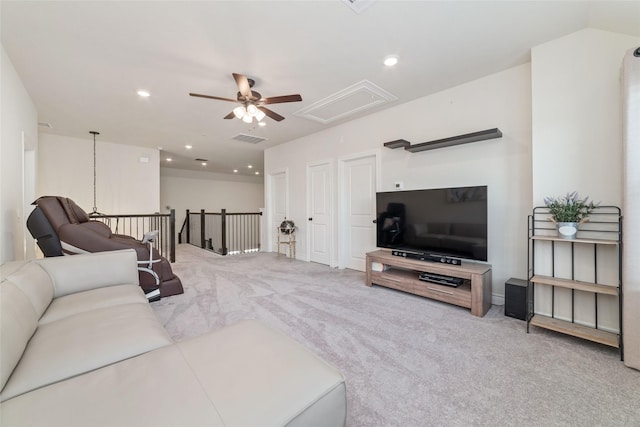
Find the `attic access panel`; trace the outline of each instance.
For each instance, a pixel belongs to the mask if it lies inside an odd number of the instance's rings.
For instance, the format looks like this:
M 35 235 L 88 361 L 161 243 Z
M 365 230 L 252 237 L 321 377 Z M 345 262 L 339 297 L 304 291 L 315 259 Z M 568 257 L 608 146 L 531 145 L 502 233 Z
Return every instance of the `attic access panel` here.
M 364 80 L 331 95 L 295 113 L 295 115 L 301 117 L 325 124 L 333 122 L 368 109 L 382 105 L 397 99 L 397 97 L 369 81 Z

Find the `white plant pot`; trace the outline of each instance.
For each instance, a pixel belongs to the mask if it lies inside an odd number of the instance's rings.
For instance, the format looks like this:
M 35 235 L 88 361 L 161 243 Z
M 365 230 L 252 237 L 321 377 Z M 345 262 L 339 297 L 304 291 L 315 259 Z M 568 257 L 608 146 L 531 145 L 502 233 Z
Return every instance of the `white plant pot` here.
M 579 223 L 575 222 L 558 222 L 557 225 L 558 236 L 564 239 L 575 239 L 577 234 L 578 228 Z

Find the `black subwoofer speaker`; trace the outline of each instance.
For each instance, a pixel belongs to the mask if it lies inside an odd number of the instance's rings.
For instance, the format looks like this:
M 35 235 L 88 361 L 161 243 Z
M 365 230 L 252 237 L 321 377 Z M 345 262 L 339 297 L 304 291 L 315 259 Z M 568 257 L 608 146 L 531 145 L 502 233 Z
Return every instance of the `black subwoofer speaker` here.
M 511 278 L 505 282 L 505 315 L 522 320 L 526 320 L 527 308 L 527 280 Z

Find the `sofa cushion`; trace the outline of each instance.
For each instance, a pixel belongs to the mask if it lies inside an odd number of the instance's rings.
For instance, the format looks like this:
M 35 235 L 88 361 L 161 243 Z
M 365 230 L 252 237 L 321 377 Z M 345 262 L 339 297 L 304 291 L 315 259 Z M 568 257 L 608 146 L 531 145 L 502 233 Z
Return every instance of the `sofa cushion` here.
M 213 404 L 200 385 L 198 379 L 193 373 L 176 346 L 169 346 L 33 391 L 3 402 L 0 407 L 0 426 L 102 427 L 129 426 L 133 427 L 190 426 L 224 427 Z
M 137 303 L 101 308 L 88 312 L 80 313 L 49 323 L 40 325 L 28 344 L 23 356 L 0 395 L 2 401 L 24 393 L 146 352 L 170 344 L 172 341 L 146 301 L 142 303 Z
M 32 304 L 38 319 L 47 309 L 53 298 L 53 283 L 48 273 L 39 265 L 35 263 L 28 263 L 7 278 L 24 292 Z
M 121 284 L 138 284 L 137 260 L 135 251 L 130 249 L 121 251 L 101 252 L 83 255 L 80 259 L 75 256 L 68 256 L 42 259 L 33 261 L 45 269 L 52 279 L 55 298 L 78 292 Z M 108 271 L 104 266 L 109 265 Z
M 39 324 L 41 325 L 49 323 L 77 314 L 92 311 L 96 309 L 126 304 L 137 303 L 147 303 L 147 299 L 139 285 L 118 285 L 81 292 L 54 299 L 48 309 L 40 319 Z
M 4 280 L 13 273 L 21 268 L 29 262 L 27 261 L 10 261 L 0 265 L 0 280 Z
M 19 289 L 15 284 L 8 280 L 0 282 L 0 389 L 4 388 L 22 356 L 25 349 L 37 326 L 38 317 L 29 299 L 24 292 Z
M 176 344 L 181 350 L 186 360 L 209 397 L 214 403 L 226 426 L 298 426 L 302 427 L 343 426 L 346 418 L 346 395 L 343 375 L 300 344 L 281 333 L 267 327 L 256 321 L 248 320 L 196 338 Z
M 248 427 L 333 427 L 344 426 L 346 414 L 346 396 L 343 376 L 301 345 L 282 334 L 253 321 L 244 321 L 226 328 L 177 344 L 159 349 L 19 396 L 2 403 L 0 425 L 38 426 L 42 425 L 72 427 L 148 426 L 215 427 L 221 426 Z

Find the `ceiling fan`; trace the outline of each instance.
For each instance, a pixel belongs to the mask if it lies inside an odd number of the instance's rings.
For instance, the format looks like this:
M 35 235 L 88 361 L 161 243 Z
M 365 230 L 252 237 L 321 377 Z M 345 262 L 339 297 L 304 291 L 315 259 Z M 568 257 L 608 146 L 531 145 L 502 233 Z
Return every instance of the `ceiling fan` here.
M 299 94 L 262 98 L 261 94 L 251 89 L 256 82 L 242 74 L 232 73 L 238 87 L 237 99 L 233 99 L 208 95 L 193 93 L 188 93 L 191 96 L 233 102 L 241 104 L 232 110 L 224 119 L 230 119 L 237 117 L 247 123 L 252 123 L 254 117 L 258 123 L 266 116 L 277 121 L 283 121 L 284 117 L 273 111 L 263 105 L 282 103 L 303 101 Z

